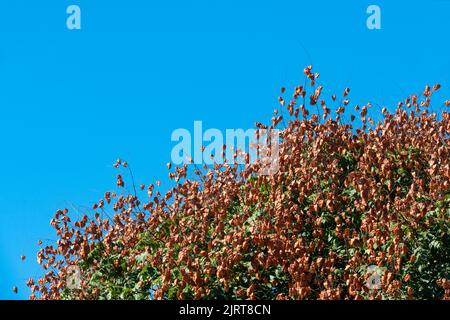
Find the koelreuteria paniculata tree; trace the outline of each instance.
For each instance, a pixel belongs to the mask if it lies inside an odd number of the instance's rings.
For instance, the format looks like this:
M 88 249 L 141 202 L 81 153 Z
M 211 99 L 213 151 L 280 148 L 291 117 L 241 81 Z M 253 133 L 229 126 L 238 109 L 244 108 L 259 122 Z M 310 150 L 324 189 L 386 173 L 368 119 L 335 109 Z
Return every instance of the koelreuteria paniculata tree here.
M 51 221 L 59 240 L 39 249 L 38 260 L 47 272 L 41 279 L 28 281 L 34 299 L 284 299 L 450 299 L 450 115 L 447 110 L 450 101 L 446 101 L 431 113 L 431 96 L 440 86 L 426 87 L 422 95 L 413 95 L 400 102 L 393 113 L 369 104 L 351 107 L 348 88 L 339 98 L 332 94 L 330 104 L 325 101 L 316 74 L 308 67 L 304 69 L 306 84 L 296 87 L 288 99 L 283 87 L 280 106 L 268 126 L 257 123 L 259 130 L 281 129 L 279 151 L 279 171 L 272 175 L 257 175 L 259 162 L 240 165 L 236 162 L 199 167 L 190 164 L 174 168 L 168 165 L 173 188 L 161 195 L 158 185 L 141 186 L 138 190 L 109 192 L 80 220 L 72 222 L 67 209 L 59 210 Z M 78 265 L 82 272 L 81 287 L 73 289 L 68 288 L 66 281 L 70 265 Z M 369 289 L 366 284 L 368 266 L 380 267 L 380 289 Z M 130 165 L 120 160 L 114 164 L 121 171 L 117 178 L 117 190 L 126 190 L 125 177 Z M 376 122 L 369 115 L 379 112 Z

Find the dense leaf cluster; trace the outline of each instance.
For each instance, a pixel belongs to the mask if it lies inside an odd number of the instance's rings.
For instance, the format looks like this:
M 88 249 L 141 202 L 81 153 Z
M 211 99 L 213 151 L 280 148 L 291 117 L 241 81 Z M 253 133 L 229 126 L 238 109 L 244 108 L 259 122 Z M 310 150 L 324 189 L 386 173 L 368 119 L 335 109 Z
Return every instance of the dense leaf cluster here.
M 304 71 L 308 85 L 295 87 L 289 102 L 280 96 L 281 109 L 275 112 L 271 125 L 256 124 L 260 130 L 280 128 L 279 171 L 271 175 L 257 175 L 261 162 L 240 165 L 236 162 L 200 168 L 190 165 L 173 168 L 168 164 L 174 187 L 161 195 L 156 185 L 142 186 L 140 191 L 116 193 L 109 192 L 80 220 L 72 222 L 66 209 L 58 211 L 52 221 L 58 237 L 57 243 L 41 247 L 37 259 L 48 272 L 40 279 L 27 281 L 32 290 L 31 298 L 52 299 L 433 299 L 450 298 L 450 115 L 445 109 L 450 103 L 446 100 L 439 114 L 429 112 L 431 95 L 440 86 L 426 87 L 422 95 L 413 95 L 399 103 L 393 114 L 383 108 L 376 122 L 368 116 L 378 111 L 370 104 L 350 108 L 348 88 L 338 100 L 333 94 L 330 107 L 322 96 L 322 87 L 317 84 L 318 75 L 308 66 Z M 82 272 L 81 288 L 70 289 L 67 284 L 69 265 L 78 265 Z M 374 289 L 367 286 L 369 266 L 378 266 L 381 286 Z M 119 190 L 126 190 L 123 174 L 116 177 Z M 124 171 L 129 169 L 127 162 L 117 161 L 115 166 Z

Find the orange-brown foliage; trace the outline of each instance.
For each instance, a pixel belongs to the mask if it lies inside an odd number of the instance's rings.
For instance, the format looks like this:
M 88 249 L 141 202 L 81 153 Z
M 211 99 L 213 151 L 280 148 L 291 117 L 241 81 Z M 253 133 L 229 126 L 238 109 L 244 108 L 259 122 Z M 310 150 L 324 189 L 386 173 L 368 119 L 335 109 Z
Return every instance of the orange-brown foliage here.
M 193 168 L 194 176 L 190 175 L 192 165 L 177 166 L 168 174 L 175 186 L 163 195 L 158 192 L 158 185 L 141 186 L 146 195 L 108 192 L 93 208 L 94 213 L 72 223 L 67 210 L 59 210 L 51 222 L 59 238 L 56 245 L 47 245 L 38 252 L 38 261 L 48 272 L 36 282 L 32 278 L 27 283 L 32 289 L 31 298 L 51 299 L 142 298 L 169 299 L 200 298 L 354 299 L 405 298 L 450 298 L 450 284 L 447 259 L 449 255 L 448 238 L 450 206 L 450 114 L 444 110 L 439 114 L 427 112 L 432 94 L 440 86 L 426 87 L 422 96 L 414 95 L 401 102 L 393 113 L 383 109 L 376 123 L 368 116 L 376 112 L 371 104 L 350 108 L 348 87 L 340 97 L 332 96 L 334 107 L 329 106 L 322 97 L 322 87 L 316 84 L 318 75 L 308 66 L 304 71 L 311 86 L 311 94 L 305 86 L 296 87 L 291 98 L 280 97 L 281 111 L 275 115 L 269 128 L 285 125 L 281 130 L 280 171 L 270 176 L 257 176 L 259 162 L 240 166 L 236 163 L 217 164 L 213 167 Z M 80 289 L 68 290 L 66 286 L 67 267 L 73 263 L 82 267 L 82 285 Z M 380 290 L 369 290 L 365 284 L 368 276 L 365 271 L 370 264 L 383 269 Z M 442 266 L 429 271 L 429 283 L 421 284 L 420 276 L 433 268 L 423 270 L 425 252 L 441 259 Z M 439 250 L 428 249 L 428 235 L 438 242 Z M 126 172 L 131 167 L 120 159 L 114 165 Z M 125 178 L 117 174 L 117 187 L 124 190 Z M 353 108 L 358 119 L 353 126 Z

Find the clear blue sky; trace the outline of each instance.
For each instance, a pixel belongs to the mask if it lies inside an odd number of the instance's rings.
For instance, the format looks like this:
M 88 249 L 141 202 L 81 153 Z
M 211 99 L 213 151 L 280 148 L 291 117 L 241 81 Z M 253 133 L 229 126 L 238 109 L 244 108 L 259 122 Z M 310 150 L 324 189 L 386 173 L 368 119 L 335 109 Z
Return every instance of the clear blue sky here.
M 2 0 L 0 4 L 0 163 L 1 173 L 0 198 L 0 299 L 28 298 L 29 290 L 23 285 L 27 278 L 41 274 L 35 259 L 37 239 L 55 239 L 49 221 L 57 208 L 89 206 L 115 185 L 113 163 L 118 156 L 131 162 L 137 182 L 147 183 L 167 177 L 166 163 L 170 160 L 171 132 L 177 128 L 192 128 L 194 120 L 202 120 L 204 128 L 250 128 L 256 120 L 262 122 L 270 118 L 281 86 L 291 87 L 302 81 L 302 69 L 309 64 L 313 64 L 328 92 L 341 92 L 350 85 L 352 102 L 364 103 L 370 101 L 389 106 L 410 93 L 421 91 L 425 84 L 441 83 L 443 89 L 436 97 L 436 103 L 450 97 L 450 0 L 404 1 L 359 0 L 347 1 L 241 1 L 233 0 L 175 1 L 129 0 L 125 1 L 51 0 L 46 1 Z M 72 4 L 80 5 L 82 12 L 82 30 L 72 32 L 66 28 L 66 7 Z M 366 29 L 366 8 L 371 4 L 380 5 L 382 12 L 382 30 Z M 16 284 L 20 294 L 14 295 L 11 289 Z M 25 262 L 19 261 L 22 254 L 28 256 Z

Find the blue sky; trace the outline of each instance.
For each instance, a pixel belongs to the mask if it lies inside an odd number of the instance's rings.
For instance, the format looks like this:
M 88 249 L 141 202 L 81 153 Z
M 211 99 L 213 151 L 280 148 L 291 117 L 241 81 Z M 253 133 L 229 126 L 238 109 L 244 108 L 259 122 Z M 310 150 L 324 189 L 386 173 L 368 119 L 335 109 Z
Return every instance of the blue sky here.
M 370 101 L 389 107 L 408 94 L 421 91 L 425 84 L 440 83 L 443 88 L 435 98 L 437 104 L 450 97 L 450 0 L 408 1 L 355 0 L 349 1 L 239 1 L 235 0 L 175 1 L 133 0 L 123 1 L 51 0 L 45 1 L 1 0 L 0 5 L 0 163 L 1 173 L 0 196 L 0 299 L 25 299 L 29 294 L 24 281 L 40 274 L 35 257 L 38 239 L 56 239 L 48 223 L 57 208 L 86 208 L 115 186 L 115 173 L 112 164 L 120 156 L 132 165 L 137 182 L 149 183 L 158 179 L 167 180 L 166 164 L 170 159 L 172 130 L 179 128 L 192 129 L 194 120 L 202 120 L 204 128 L 251 128 L 255 121 L 268 121 L 276 105 L 280 86 L 290 88 L 303 81 L 302 69 L 311 63 L 321 74 L 321 84 L 325 85 L 325 93 L 341 93 L 347 85 L 351 88 L 352 103 L 364 103 Z M 82 30 L 68 30 L 66 26 L 66 8 L 73 4 L 81 6 Z M 368 30 L 366 9 L 371 3 L 381 7 L 381 30 Z M 11 290 L 17 284 L 20 293 L 16 295 Z M 22 254 L 28 256 L 25 262 L 19 261 Z

